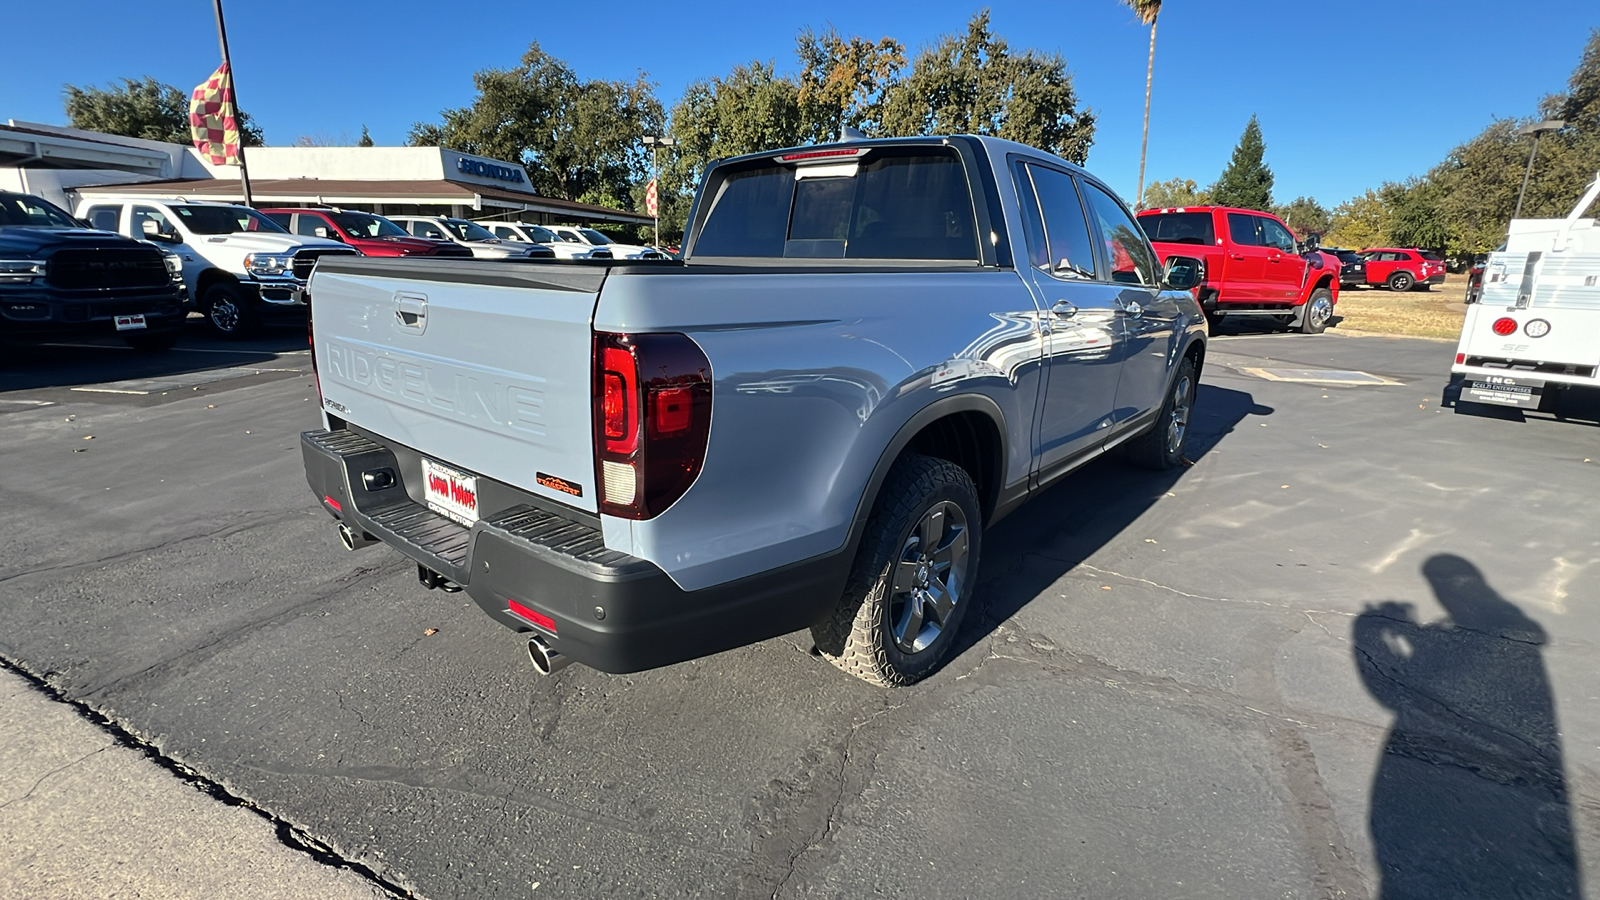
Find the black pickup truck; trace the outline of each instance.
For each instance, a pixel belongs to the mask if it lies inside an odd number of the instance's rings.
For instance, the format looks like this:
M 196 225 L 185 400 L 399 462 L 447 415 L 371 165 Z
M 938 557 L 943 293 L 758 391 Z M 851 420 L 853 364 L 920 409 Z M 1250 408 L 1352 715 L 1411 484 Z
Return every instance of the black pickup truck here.
M 68 334 L 99 333 L 117 334 L 137 350 L 159 350 L 169 347 L 177 340 L 185 315 L 181 274 L 158 246 L 91 229 L 49 202 L 28 194 L 0 191 L 0 342 L 19 343 Z

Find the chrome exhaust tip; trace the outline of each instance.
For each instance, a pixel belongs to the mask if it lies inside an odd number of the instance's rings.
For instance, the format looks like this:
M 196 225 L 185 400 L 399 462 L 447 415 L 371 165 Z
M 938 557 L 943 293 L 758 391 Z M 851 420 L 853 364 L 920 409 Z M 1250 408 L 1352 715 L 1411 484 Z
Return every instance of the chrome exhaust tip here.
M 344 523 L 339 523 L 337 527 L 340 541 L 347 550 L 356 550 L 377 543 L 376 539 L 364 532 L 358 533 Z
M 548 676 L 570 665 L 574 661 L 569 657 L 565 656 L 549 647 L 542 637 L 536 635 L 529 639 L 527 647 L 529 658 L 538 672 L 542 675 Z

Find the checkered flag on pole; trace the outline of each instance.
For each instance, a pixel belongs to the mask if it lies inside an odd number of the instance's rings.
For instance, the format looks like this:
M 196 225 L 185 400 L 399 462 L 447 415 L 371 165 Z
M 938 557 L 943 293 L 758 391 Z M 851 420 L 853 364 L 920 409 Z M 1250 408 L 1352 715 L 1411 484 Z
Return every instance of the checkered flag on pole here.
M 229 65 L 225 61 L 208 79 L 193 90 L 190 106 L 190 124 L 193 141 L 198 150 L 216 165 L 240 165 L 240 138 Z

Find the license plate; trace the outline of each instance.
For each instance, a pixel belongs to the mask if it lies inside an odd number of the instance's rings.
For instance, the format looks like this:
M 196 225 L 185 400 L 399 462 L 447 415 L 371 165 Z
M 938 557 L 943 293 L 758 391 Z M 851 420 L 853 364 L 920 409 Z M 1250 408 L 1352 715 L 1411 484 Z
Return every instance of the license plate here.
M 147 326 L 145 314 L 137 314 L 135 315 L 119 315 L 114 318 L 115 330 L 122 331 L 145 329 Z
M 1471 380 L 1466 383 L 1462 398 L 1475 402 L 1520 408 L 1535 409 L 1540 405 L 1543 383 L 1538 381 L 1518 381 L 1510 379 L 1502 379 L 1494 381 Z
M 427 504 L 431 510 L 469 527 L 479 519 L 477 496 L 477 478 L 425 458 L 422 461 L 422 472 Z

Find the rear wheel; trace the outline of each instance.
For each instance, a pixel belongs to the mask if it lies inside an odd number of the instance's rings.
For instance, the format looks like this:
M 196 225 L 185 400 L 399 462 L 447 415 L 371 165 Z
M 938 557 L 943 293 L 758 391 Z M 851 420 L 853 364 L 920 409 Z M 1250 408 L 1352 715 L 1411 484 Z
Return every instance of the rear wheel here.
M 841 670 L 877 686 L 911 685 L 934 671 L 947 655 L 969 607 L 981 549 L 981 514 L 974 485 L 964 468 L 946 460 L 910 453 L 894 464 L 873 508 L 847 587 L 831 616 L 811 629 L 819 651 Z
M 208 288 L 202 299 L 202 306 L 213 329 L 225 338 L 240 339 L 251 336 L 259 330 L 260 322 L 254 310 L 250 308 L 242 288 L 235 284 L 219 283 Z
M 1399 292 L 1409 291 L 1413 286 L 1415 282 L 1413 277 L 1410 273 L 1402 271 L 1398 271 L 1391 274 L 1387 280 L 1387 286 L 1389 290 Z
M 1332 293 L 1326 288 L 1318 288 L 1312 292 L 1305 305 L 1301 318 L 1300 331 L 1307 334 L 1318 334 L 1325 330 L 1333 315 L 1333 302 Z
M 1181 460 L 1188 436 L 1194 398 L 1197 391 L 1195 363 L 1186 357 L 1180 364 L 1155 422 L 1147 431 L 1130 441 L 1126 446 L 1126 456 L 1131 462 L 1142 467 L 1158 471 L 1173 468 Z

